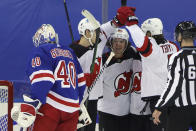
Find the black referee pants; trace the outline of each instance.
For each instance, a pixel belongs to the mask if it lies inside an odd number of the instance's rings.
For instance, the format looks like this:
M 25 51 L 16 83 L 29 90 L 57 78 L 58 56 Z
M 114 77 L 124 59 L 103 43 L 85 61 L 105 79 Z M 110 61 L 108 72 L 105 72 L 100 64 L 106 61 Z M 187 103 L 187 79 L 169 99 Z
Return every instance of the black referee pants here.
M 192 127 L 193 131 L 196 131 L 196 106 L 194 107 L 182 107 L 176 108 L 178 107 L 173 107 L 170 109 L 169 109 L 167 125 L 166 131 L 188 131 L 189 127 Z

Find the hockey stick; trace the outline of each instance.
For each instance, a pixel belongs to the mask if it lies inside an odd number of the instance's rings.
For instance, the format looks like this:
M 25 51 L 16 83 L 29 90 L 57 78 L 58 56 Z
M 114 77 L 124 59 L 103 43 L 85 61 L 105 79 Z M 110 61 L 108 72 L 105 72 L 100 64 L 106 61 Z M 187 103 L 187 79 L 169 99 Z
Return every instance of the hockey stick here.
M 111 52 L 110 55 L 103 66 L 102 67 L 102 68 L 99 73 L 96 77 L 91 86 L 89 88 L 88 86 L 87 92 L 83 98 L 83 99 L 80 105 L 84 104 L 84 103 L 87 99 L 91 91 L 95 85 L 97 81 L 98 81 L 100 77 L 103 73 L 103 72 L 105 69 L 105 67 L 106 69 L 108 65 L 111 60 L 115 54 L 113 53 L 115 52 Z
M 124 6 L 128 5 L 127 4 L 127 0 L 121 0 L 121 7 Z
M 86 17 L 96 30 L 96 41 L 94 45 L 94 50 L 92 62 L 90 69 L 91 74 L 92 73 L 94 69 L 95 59 L 96 59 L 97 47 L 99 41 L 100 29 L 100 25 L 92 14 L 87 10 L 82 10 L 82 12 L 81 12 L 84 17 Z
M 72 41 L 73 43 L 74 41 L 74 39 L 71 26 L 69 15 L 67 7 L 66 0 L 64 0 L 65 14 L 66 12 L 67 21 L 70 33 Z

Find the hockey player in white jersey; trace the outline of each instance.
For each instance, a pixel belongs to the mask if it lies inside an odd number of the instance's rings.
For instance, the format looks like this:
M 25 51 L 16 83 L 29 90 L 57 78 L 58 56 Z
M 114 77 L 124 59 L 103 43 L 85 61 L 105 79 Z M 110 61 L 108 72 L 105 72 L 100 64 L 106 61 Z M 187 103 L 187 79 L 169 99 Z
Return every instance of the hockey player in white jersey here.
M 141 90 L 141 94 L 143 99 L 150 102 L 150 106 L 152 113 L 154 110 L 154 108 L 157 101 L 164 89 L 166 84 L 168 71 L 167 70 L 167 66 L 169 57 L 174 53 L 178 51 L 178 48 L 174 43 L 167 40 L 163 37 L 163 26 L 161 20 L 158 18 L 151 18 L 144 21 L 141 27 L 141 28 L 137 25 L 138 21 L 138 18 L 132 13 L 127 19 L 126 25 L 128 25 L 126 27 L 129 31 L 138 51 L 140 52 L 142 59 L 142 73 Z M 154 127 L 153 131 L 162 131 L 162 127 L 166 127 L 164 121 L 162 121 L 162 125 L 156 126 L 152 126 Z M 150 34 L 150 36 L 146 36 L 146 34 Z M 166 115 L 162 115 L 162 117 L 164 116 Z
M 102 66 L 102 59 L 101 61 L 103 50 L 107 41 L 107 38 L 115 31 L 116 27 L 119 27 L 125 25 L 126 18 L 128 17 L 129 11 L 130 13 L 129 7 L 122 7 L 120 8 L 119 8 L 117 12 L 118 12 L 114 19 L 105 23 L 100 26 L 100 34 L 96 34 L 96 30 L 87 18 L 82 19 L 79 23 L 78 25 L 78 29 L 79 33 L 81 36 L 80 40 L 75 43 L 72 43 L 70 46 L 74 51 L 79 59 L 79 61 L 85 74 L 87 86 L 90 87 L 90 86 L 100 71 Z M 88 103 L 87 105 L 87 109 L 92 120 L 92 124 L 89 124 L 91 125 L 85 127 L 85 131 L 94 131 L 95 129 L 96 120 L 97 112 L 97 100 L 101 93 L 102 83 L 101 84 L 102 78 L 101 76 L 91 91 L 89 97 Z M 91 72 L 90 68 L 92 63 L 93 55 L 95 48 L 96 37 L 98 38 L 97 49 L 95 63 L 93 71 Z
M 137 54 L 133 48 L 134 47 L 130 47 L 130 43 L 128 42 L 129 38 L 128 32 L 124 29 L 117 28 L 119 29 L 116 29 L 115 33 L 111 35 L 111 39 L 110 37 L 108 44 L 111 49 L 115 54 L 115 55 L 109 63 L 103 74 L 103 96 L 99 98 L 98 105 L 99 116 L 100 124 L 99 122 L 100 131 L 129 131 L 130 123 L 129 117 L 130 109 L 130 93 L 131 89 L 130 86 L 132 81 L 131 78 L 133 72 L 132 68 L 133 60 L 140 56 Z M 103 58 L 103 65 L 110 53 L 109 51 L 108 53 L 104 54 L 102 60 Z
M 151 131 L 151 119 L 150 121 L 151 114 L 150 107 L 148 102 L 142 100 L 141 97 L 141 89 L 142 71 L 142 64 L 141 57 L 137 58 L 139 59 L 135 59 L 134 58 L 132 67 L 133 69 L 133 74 L 131 80 L 132 80 L 131 85 L 131 93 L 130 113 L 130 131 Z

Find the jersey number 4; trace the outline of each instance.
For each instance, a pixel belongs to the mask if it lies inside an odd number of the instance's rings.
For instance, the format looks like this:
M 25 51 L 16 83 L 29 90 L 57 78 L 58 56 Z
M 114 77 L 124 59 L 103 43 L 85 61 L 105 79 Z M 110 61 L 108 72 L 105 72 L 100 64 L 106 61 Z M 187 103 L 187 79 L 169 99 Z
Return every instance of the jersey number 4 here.
M 61 81 L 61 87 L 64 88 L 70 88 L 71 86 L 72 84 L 72 86 L 75 90 L 76 86 L 76 71 L 75 66 L 73 62 L 69 62 L 66 66 L 66 62 L 63 60 L 59 61 L 59 62 L 55 70 L 55 79 Z

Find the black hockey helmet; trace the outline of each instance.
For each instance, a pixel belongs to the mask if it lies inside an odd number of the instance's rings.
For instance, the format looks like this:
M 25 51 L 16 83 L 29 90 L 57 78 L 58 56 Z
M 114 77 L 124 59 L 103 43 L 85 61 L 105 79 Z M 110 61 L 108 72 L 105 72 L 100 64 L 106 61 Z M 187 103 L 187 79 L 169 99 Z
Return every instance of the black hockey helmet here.
M 194 22 L 192 21 L 182 21 L 184 22 L 180 22 L 176 27 L 175 32 L 175 39 L 176 41 L 180 33 L 182 36 L 182 38 L 188 38 L 195 39 L 196 37 L 196 26 Z

